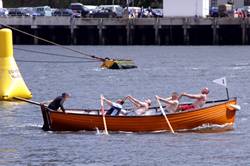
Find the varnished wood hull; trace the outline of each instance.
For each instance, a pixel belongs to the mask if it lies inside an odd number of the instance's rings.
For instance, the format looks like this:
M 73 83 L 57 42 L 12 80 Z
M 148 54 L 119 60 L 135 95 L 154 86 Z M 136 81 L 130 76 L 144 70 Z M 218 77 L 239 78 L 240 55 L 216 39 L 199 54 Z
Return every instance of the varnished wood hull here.
M 166 114 L 174 130 L 191 129 L 200 126 L 204 124 L 218 124 L 220 125 L 229 123 L 230 124 L 234 124 L 235 118 L 236 109 L 229 106 L 231 104 L 236 104 L 236 98 L 228 101 L 212 104 L 209 106 L 196 110 L 176 113 Z M 58 131 L 69 131 L 88 130 L 90 131 L 98 129 L 103 130 L 104 128 L 103 120 L 101 115 L 78 114 L 74 113 L 66 113 L 50 111 L 46 110 L 46 115 L 44 119 L 44 123 L 48 123 L 47 130 Z M 150 116 L 106 116 L 107 127 L 109 131 L 115 131 L 138 132 L 148 132 L 166 130 L 170 130 L 166 122 L 166 121 L 162 115 L 154 115 Z M 48 122 L 46 122 L 46 117 L 47 119 Z

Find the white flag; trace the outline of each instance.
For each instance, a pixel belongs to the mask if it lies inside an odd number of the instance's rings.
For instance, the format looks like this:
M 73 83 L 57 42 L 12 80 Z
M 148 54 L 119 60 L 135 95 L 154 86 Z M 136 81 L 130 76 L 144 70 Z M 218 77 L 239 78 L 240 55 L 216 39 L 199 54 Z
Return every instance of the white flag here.
M 226 87 L 227 86 L 226 77 L 224 77 L 217 79 L 213 80 L 213 82 Z

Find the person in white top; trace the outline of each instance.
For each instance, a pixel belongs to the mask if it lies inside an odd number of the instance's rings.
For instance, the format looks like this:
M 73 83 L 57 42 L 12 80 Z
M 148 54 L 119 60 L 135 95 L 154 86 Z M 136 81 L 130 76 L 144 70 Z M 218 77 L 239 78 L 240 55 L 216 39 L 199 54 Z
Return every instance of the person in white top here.
M 165 98 L 160 97 L 156 95 L 156 98 L 160 101 L 164 102 L 166 105 L 166 111 L 170 113 L 172 113 L 176 112 L 179 104 L 179 97 L 177 92 L 172 92 L 172 93 L 171 97 Z
M 183 111 L 193 109 L 197 109 L 203 107 L 206 102 L 208 98 L 209 90 L 206 86 L 205 88 L 202 88 L 200 93 L 198 94 L 193 94 L 183 93 L 180 95 L 180 99 L 183 96 L 193 99 L 195 99 L 195 101 L 190 105 L 183 105 L 179 106 L 179 109 Z
M 112 102 L 112 101 L 105 98 L 105 97 L 101 98 L 103 99 L 103 101 L 107 103 L 110 107 L 106 112 L 105 116 L 106 115 L 116 116 L 121 115 L 126 115 L 127 113 L 127 112 L 124 108 L 123 110 L 123 105 L 126 99 L 126 96 L 125 98 L 116 100 L 116 102 Z

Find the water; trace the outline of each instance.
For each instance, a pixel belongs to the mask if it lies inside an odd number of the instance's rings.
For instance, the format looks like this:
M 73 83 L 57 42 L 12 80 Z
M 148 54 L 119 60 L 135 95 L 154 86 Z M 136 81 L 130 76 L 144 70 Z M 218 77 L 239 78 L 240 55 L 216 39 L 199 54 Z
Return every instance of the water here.
M 63 92 L 68 92 L 72 94 L 72 98 L 65 103 L 65 107 L 84 108 L 100 108 L 100 94 L 104 94 L 107 98 L 115 99 L 129 94 L 141 99 L 149 98 L 153 100 L 153 106 L 157 104 L 153 95 L 169 96 L 172 91 L 196 93 L 201 88 L 207 85 L 210 89 L 210 100 L 226 99 L 226 92 L 224 88 L 211 81 L 226 75 L 230 96 L 237 96 L 242 109 L 237 113 L 236 122 L 233 129 L 210 130 L 178 133 L 174 135 L 170 133 L 112 133 L 108 136 L 94 132 L 45 132 L 41 130 L 42 117 L 38 107 L 29 104 L 14 102 L 0 102 L 0 165 L 61 165 L 88 165 L 92 166 L 115 165 L 172 165 L 176 166 L 183 165 L 197 166 L 226 165 L 250 165 L 250 132 L 248 123 L 250 102 L 249 92 L 250 47 L 242 46 L 222 46 L 218 47 L 208 46 L 201 47 L 183 46 L 166 47 L 150 46 L 131 46 L 125 47 L 115 46 L 72 46 L 71 48 L 105 57 L 130 58 L 138 65 L 138 69 L 126 70 L 103 70 L 98 67 L 100 63 L 35 63 L 17 62 L 24 78 L 33 95 L 33 101 L 46 101 L 52 99 Z M 15 50 L 15 58 L 21 60 L 66 61 L 82 61 L 76 59 L 50 56 L 24 52 L 19 50 Z M 55 46 L 15 46 L 19 48 L 23 48 L 75 56 L 79 55 Z

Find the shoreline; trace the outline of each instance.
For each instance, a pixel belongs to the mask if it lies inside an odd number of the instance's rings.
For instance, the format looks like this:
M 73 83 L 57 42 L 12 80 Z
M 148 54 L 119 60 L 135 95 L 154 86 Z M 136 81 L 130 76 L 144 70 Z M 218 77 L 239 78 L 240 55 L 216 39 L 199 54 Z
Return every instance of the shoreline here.
M 170 45 L 168 46 L 182 45 L 249 45 L 250 31 L 250 18 L 232 18 L 228 17 L 220 18 L 202 18 L 188 17 L 139 18 L 134 19 L 120 18 L 81 18 L 59 17 L 0 17 L 0 21 L 3 27 L 6 25 L 23 31 L 35 36 L 37 36 L 62 45 Z M 48 44 L 36 38 L 30 37 L 19 32 L 14 32 L 14 44 L 35 45 L 44 45 Z

